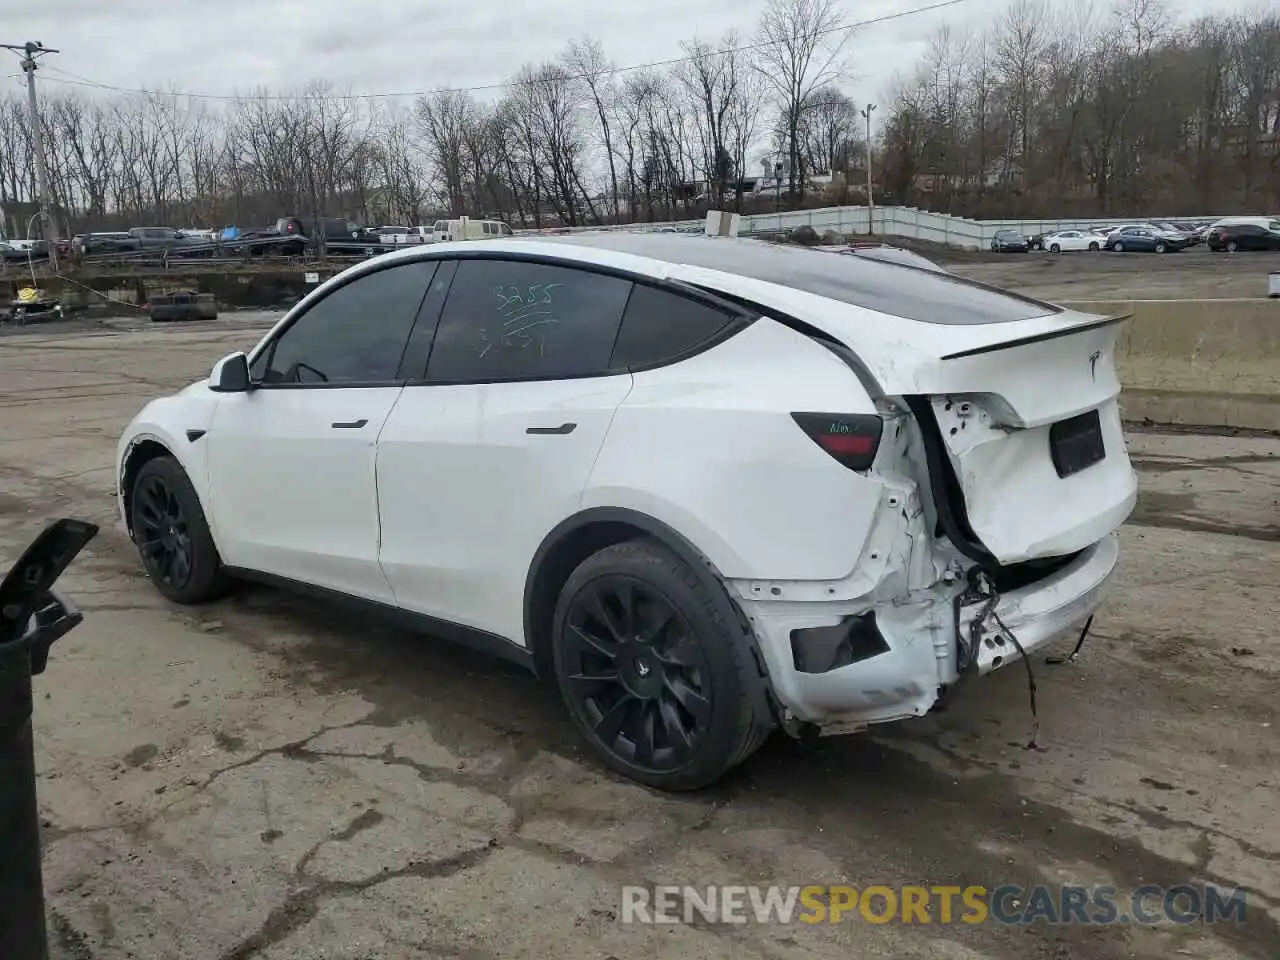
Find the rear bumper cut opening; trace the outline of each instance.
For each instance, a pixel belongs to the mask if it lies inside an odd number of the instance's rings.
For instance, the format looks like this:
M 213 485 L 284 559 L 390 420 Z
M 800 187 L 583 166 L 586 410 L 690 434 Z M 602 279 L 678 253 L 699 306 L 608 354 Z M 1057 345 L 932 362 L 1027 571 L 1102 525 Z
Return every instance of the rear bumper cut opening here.
M 979 606 L 964 608 L 957 618 L 955 600 L 964 588 L 962 584 L 940 585 L 926 596 L 906 602 L 885 601 L 868 610 L 849 612 L 847 603 L 754 601 L 744 603 L 765 657 L 776 696 L 792 720 L 840 730 L 925 715 L 933 710 L 961 676 L 959 637 L 977 637 L 971 673 L 981 676 L 1021 659 L 1017 649 Z M 1089 617 L 1100 606 L 1119 557 L 1118 538 L 1112 534 L 1033 582 L 999 593 L 994 610 L 1030 656 Z

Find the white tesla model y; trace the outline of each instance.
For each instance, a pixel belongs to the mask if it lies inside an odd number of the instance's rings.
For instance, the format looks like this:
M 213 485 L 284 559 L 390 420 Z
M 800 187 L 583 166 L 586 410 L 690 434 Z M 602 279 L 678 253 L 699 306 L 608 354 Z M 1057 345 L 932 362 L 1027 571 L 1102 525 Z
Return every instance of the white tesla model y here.
M 295 307 L 250 351 L 219 360 L 208 379 L 145 406 L 119 441 L 119 506 L 151 579 L 173 602 L 202 603 L 242 576 L 335 593 L 416 618 L 431 632 L 519 660 L 556 686 L 577 729 L 605 762 L 630 777 L 667 790 L 704 786 L 747 757 L 770 731 L 843 730 L 923 714 L 942 705 L 960 683 L 1020 659 L 1093 613 L 1117 562 L 1117 530 L 1135 505 L 1136 483 L 1122 434 L 1113 351 L 1119 319 L 1077 313 L 935 271 L 742 239 L 600 232 L 544 239 L 511 238 L 416 247 L 363 262 L 321 285 Z

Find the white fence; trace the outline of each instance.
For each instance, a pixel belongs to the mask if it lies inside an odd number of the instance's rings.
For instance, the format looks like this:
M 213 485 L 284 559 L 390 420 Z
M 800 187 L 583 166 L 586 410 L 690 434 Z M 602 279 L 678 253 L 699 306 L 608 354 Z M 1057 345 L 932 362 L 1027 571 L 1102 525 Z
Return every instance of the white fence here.
M 1055 231 L 1130 223 L 1218 219 L 1205 217 L 1105 218 L 1050 220 L 975 220 L 936 213 L 911 207 L 876 206 L 870 218 L 867 206 L 844 206 L 743 216 L 740 234 L 750 235 L 810 226 L 821 236 L 827 229 L 843 234 L 867 234 L 869 218 L 875 234 L 898 236 L 970 248 L 985 248 L 997 231 L 1008 229 L 1031 235 Z M 661 231 L 702 232 L 705 220 L 689 220 L 599 227 L 569 228 L 574 232 L 594 230 L 645 232 Z

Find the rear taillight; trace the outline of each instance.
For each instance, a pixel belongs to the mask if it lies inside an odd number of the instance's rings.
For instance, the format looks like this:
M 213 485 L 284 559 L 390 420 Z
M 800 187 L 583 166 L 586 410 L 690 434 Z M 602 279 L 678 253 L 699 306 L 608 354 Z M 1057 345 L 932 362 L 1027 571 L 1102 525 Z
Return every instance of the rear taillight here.
M 854 414 L 792 413 L 793 419 L 809 437 L 836 460 L 851 470 L 866 471 L 872 466 L 882 434 L 883 422 L 877 415 Z

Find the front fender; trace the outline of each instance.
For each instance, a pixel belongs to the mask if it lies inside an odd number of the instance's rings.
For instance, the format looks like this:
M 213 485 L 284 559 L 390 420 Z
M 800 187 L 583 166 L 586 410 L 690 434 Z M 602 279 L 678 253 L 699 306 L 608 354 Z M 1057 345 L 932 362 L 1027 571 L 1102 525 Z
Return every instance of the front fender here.
M 126 486 L 125 477 L 131 458 L 140 447 L 147 443 L 159 444 L 177 460 L 190 479 L 207 514 L 208 494 L 208 467 L 204 437 L 210 427 L 218 400 L 208 389 L 207 382 L 200 382 L 175 395 L 151 401 L 134 417 L 120 438 L 117 449 L 116 471 L 118 507 L 127 530 L 128 519 L 125 507 Z

